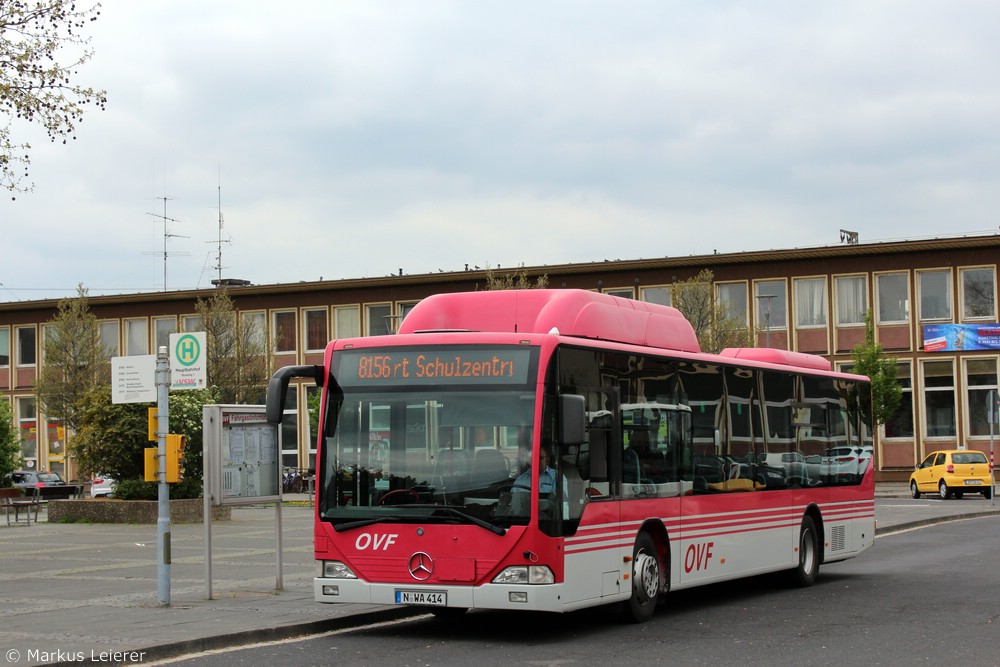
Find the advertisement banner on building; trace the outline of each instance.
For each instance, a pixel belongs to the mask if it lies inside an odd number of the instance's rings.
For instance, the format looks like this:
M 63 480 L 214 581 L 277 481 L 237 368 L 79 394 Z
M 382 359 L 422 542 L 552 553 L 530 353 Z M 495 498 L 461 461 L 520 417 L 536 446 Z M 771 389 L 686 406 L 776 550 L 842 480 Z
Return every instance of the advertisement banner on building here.
M 923 351 L 928 352 L 944 352 L 974 350 L 1000 350 L 1000 324 L 948 324 L 923 325 Z

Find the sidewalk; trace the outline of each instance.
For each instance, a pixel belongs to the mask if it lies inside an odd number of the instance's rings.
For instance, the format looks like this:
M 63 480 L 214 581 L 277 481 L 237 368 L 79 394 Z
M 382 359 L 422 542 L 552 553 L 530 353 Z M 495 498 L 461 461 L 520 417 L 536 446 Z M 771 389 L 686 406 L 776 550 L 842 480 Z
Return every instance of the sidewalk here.
M 305 505 L 282 507 L 283 565 L 283 590 L 277 591 L 275 507 L 233 507 L 232 521 L 212 523 L 212 556 L 213 600 L 206 600 L 205 544 L 203 524 L 172 524 L 171 533 L 172 558 L 170 584 L 171 606 L 157 604 L 156 525 L 84 524 L 48 524 L 43 513 L 38 524 L 8 527 L 0 521 L 0 644 L 6 663 L 21 665 L 80 662 L 118 651 L 124 655 L 105 656 L 104 662 L 145 662 L 190 652 L 325 631 L 422 613 L 419 609 L 363 605 L 321 605 L 313 602 L 312 581 L 318 570 L 312 556 L 312 509 Z M 905 485 L 880 485 L 876 495 L 877 535 L 934 522 L 984 514 L 1000 514 L 1000 508 L 979 497 L 954 501 L 911 500 Z

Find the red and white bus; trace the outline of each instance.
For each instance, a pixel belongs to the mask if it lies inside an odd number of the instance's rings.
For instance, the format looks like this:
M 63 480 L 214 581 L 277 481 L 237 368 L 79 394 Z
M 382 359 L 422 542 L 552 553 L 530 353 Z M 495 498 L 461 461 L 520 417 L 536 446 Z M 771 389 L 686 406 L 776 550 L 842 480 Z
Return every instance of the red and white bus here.
M 719 354 L 701 353 L 693 329 L 676 309 L 580 290 L 517 290 L 434 295 L 422 301 L 408 314 L 395 335 L 336 340 L 327 345 L 324 366 L 288 366 L 274 374 L 268 389 L 268 420 L 279 424 L 289 380 L 307 377 L 323 387 L 317 454 L 318 486 L 314 553 L 322 568 L 313 586 L 317 602 L 422 605 L 442 617 L 474 608 L 562 612 L 619 602 L 636 621 L 646 620 L 667 591 L 786 569 L 796 585 L 812 584 L 821 564 L 851 558 L 874 542 L 874 481 L 869 457 L 853 472 L 823 466 L 824 455 L 837 448 L 867 448 L 861 406 L 868 378 L 832 371 L 828 361 L 816 356 L 770 349 L 728 349 Z

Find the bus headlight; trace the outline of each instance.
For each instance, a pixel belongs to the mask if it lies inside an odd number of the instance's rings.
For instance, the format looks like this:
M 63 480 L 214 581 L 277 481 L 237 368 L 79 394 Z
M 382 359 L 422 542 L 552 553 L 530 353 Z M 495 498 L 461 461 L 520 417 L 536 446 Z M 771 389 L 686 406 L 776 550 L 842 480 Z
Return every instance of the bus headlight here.
M 343 563 L 339 561 L 322 561 L 322 575 L 324 578 L 347 579 L 357 579 L 357 576 Z
M 509 567 L 504 570 L 494 578 L 493 583 L 504 584 L 551 584 L 555 583 L 554 574 L 548 566 L 532 565 L 530 566 L 513 566 Z

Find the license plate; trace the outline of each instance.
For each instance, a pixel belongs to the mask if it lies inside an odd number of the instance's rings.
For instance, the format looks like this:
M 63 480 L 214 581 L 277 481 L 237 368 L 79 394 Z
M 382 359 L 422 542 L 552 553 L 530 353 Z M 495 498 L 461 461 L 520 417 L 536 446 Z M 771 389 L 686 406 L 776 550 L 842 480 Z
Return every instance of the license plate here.
M 407 605 L 446 606 L 447 602 L 447 596 L 446 592 L 419 591 L 395 590 L 395 600 L 396 604 Z
M 964 480 L 964 485 L 980 485 L 982 484 L 982 480 L 974 479 L 968 479 Z

